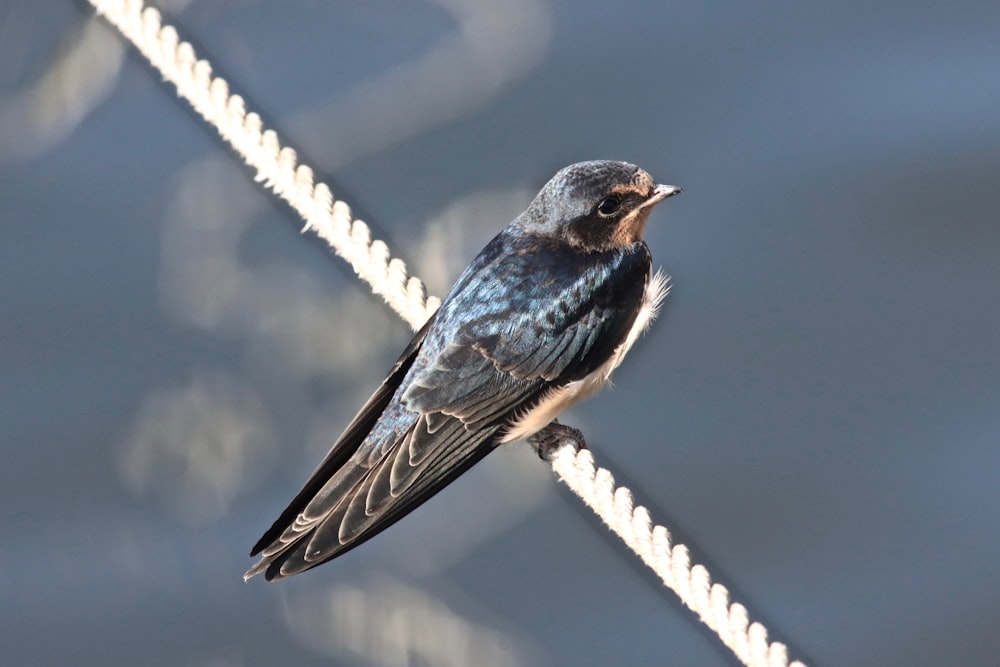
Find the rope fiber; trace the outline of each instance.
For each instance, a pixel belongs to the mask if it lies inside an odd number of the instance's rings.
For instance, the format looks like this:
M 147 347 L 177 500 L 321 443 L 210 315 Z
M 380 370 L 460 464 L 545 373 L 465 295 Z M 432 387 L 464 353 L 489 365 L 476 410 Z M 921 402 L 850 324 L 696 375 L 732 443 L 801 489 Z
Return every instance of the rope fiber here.
M 159 11 L 144 6 L 142 0 L 90 0 L 91 4 L 132 43 L 195 110 L 214 127 L 251 168 L 257 171 L 256 179 L 281 197 L 306 221 L 303 230 L 314 230 L 386 303 L 416 330 L 436 309 L 441 301 L 428 295 L 420 279 L 410 276 L 403 261 L 392 257 L 385 242 L 373 240 L 367 224 L 353 217 L 347 203 L 335 199 L 325 183 L 314 184 L 312 168 L 299 164 L 294 150 L 281 144 L 275 131 L 264 128 L 259 114 L 246 111 L 243 98 L 230 92 L 226 81 L 214 75 L 208 61 L 198 59 L 191 44 L 181 41 L 175 28 L 162 24 Z M 731 601 L 727 588 L 713 581 L 705 566 L 691 563 L 687 546 L 671 543 L 669 530 L 652 522 L 649 512 L 642 506 L 635 507 L 632 493 L 626 487 L 616 487 L 611 472 L 597 466 L 579 431 L 555 423 L 531 439 L 561 480 L 579 496 L 604 522 L 692 610 L 747 667 L 806 667 L 799 660 L 789 663 L 785 644 L 768 641 L 767 629 L 758 622 L 750 622 L 745 606 Z

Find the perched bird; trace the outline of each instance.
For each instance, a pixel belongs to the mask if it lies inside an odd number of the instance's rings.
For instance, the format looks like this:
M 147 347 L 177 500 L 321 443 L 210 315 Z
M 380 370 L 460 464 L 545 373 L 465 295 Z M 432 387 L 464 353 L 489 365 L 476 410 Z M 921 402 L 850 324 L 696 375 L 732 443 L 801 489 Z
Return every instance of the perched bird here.
M 250 553 L 262 557 L 245 575 L 247 579 L 264 571 L 268 580 L 283 578 L 320 565 L 369 539 L 420 505 L 499 445 L 531 436 L 551 423 L 561 412 L 601 387 L 654 316 L 667 289 L 663 274 L 651 275 L 651 255 L 642 235 L 652 207 L 681 189 L 658 184 L 641 168 L 623 162 L 589 161 L 565 167 L 546 184 L 527 209 L 490 242 L 468 266 L 436 312 L 410 342 L 384 381 L 361 409 L 305 485 Z

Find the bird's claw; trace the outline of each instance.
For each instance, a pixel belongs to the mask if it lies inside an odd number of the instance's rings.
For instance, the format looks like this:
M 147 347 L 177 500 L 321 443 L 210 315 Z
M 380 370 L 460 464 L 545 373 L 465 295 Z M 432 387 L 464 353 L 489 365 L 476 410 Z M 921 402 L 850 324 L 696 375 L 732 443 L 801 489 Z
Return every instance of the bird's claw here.
M 572 446 L 575 451 L 586 448 L 586 442 L 582 432 L 578 429 L 554 421 L 541 430 L 529 437 L 528 441 L 535 449 L 541 459 L 547 461 L 551 461 L 557 451 L 562 447 L 568 445 Z

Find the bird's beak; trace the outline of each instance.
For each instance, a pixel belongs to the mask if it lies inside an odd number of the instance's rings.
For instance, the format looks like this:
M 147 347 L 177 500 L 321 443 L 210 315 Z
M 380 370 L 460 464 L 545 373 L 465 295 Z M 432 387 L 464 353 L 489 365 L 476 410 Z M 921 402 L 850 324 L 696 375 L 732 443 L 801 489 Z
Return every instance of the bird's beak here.
M 659 184 L 655 186 L 652 192 L 646 201 L 642 204 L 642 208 L 651 207 L 665 199 L 681 193 L 682 189 L 676 186 Z
M 642 240 L 643 231 L 651 209 L 657 204 L 665 199 L 681 192 L 681 188 L 670 185 L 656 185 L 645 200 L 623 218 L 619 224 L 619 229 L 616 233 L 616 240 L 622 245 Z

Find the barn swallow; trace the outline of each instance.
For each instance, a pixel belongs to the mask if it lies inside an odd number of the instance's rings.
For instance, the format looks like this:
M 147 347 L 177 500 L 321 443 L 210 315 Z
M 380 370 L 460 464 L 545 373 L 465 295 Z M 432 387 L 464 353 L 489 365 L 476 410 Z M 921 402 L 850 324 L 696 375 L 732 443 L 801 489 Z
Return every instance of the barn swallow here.
M 532 436 L 552 422 L 564 410 L 599 389 L 652 320 L 666 292 L 666 277 L 651 274 L 651 254 L 642 237 L 648 216 L 655 204 L 682 191 L 678 187 L 656 184 L 644 170 L 625 162 L 591 161 L 564 167 L 545 185 L 526 210 L 489 242 L 463 273 L 436 312 L 410 342 L 383 382 L 354 418 L 299 493 L 250 552 L 261 559 L 245 573 L 246 580 L 264 571 L 267 580 L 276 580 L 313 568 L 363 543 L 420 505 L 500 445 Z

